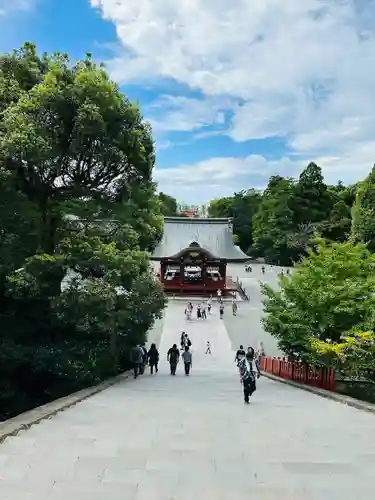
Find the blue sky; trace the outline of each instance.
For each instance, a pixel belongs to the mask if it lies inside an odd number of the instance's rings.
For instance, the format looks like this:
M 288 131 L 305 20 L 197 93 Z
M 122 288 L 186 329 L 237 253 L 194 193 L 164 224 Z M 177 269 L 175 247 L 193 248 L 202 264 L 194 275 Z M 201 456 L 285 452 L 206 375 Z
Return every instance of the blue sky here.
M 327 181 L 333 183 L 340 179 L 347 183 L 359 180 L 369 172 L 375 160 L 375 74 L 373 70 L 375 61 L 375 3 L 371 0 L 263 0 L 259 2 L 239 0 L 141 0 L 0 0 L 0 51 L 9 51 L 28 40 L 35 42 L 41 51 L 67 51 L 75 60 L 91 52 L 95 59 L 105 62 L 110 73 L 131 100 L 139 101 L 143 114 L 152 123 L 157 149 L 155 176 L 160 188 L 187 203 L 203 203 L 213 198 L 251 187 L 264 188 L 270 175 L 276 174 L 296 176 L 311 159 L 321 165 Z

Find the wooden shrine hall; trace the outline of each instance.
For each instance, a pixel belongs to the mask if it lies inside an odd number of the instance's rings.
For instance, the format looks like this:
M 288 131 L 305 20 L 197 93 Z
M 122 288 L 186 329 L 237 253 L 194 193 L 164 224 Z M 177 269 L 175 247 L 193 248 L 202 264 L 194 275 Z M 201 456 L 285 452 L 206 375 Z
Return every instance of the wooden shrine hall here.
M 158 275 L 167 293 L 198 295 L 216 295 L 218 290 L 221 290 L 223 295 L 231 294 L 237 290 L 237 286 L 227 274 L 227 262 L 247 261 L 248 257 L 237 247 L 233 243 L 233 233 L 230 219 L 189 218 L 185 217 L 166 217 L 163 239 L 151 258 L 160 262 L 160 269 Z

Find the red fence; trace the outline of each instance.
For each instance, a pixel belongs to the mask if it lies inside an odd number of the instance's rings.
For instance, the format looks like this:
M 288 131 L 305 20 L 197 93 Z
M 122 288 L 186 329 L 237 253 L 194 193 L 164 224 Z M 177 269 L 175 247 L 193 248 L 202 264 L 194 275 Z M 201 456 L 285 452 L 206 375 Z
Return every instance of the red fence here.
M 260 367 L 262 371 L 278 376 L 278 377 L 294 381 L 304 384 L 332 391 L 335 391 L 335 373 L 333 368 L 316 368 L 306 364 L 289 362 L 279 358 L 262 357 L 260 360 Z

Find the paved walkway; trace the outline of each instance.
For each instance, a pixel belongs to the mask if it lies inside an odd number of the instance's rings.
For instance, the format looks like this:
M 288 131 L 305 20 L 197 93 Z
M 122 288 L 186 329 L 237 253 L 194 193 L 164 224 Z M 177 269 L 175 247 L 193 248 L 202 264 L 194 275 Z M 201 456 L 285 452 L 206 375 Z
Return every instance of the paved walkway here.
M 375 486 L 372 477 L 375 468 L 375 420 L 374 416 L 261 377 L 251 405 L 244 405 L 225 321 L 219 319 L 217 309 L 207 322 L 186 322 L 183 316 L 184 303 L 172 302 L 166 312 L 160 343 L 161 359 L 160 373 L 155 376 L 146 375 L 113 387 L 0 444 L 0 500 L 236 500 L 346 500 L 375 498 Z M 178 342 L 181 330 L 189 332 L 193 345 L 193 368 L 191 377 L 185 377 L 180 366 L 176 377 L 169 376 L 165 353 L 172 343 Z M 206 340 L 210 340 L 213 346 L 213 356 L 203 354 Z

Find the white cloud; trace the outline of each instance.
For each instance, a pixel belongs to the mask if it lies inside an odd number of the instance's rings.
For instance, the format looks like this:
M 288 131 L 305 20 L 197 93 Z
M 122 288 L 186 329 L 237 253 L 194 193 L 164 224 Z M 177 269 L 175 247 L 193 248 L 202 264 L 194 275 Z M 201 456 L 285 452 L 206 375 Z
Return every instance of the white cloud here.
M 24 10 L 28 10 L 33 5 L 34 1 L 35 0 L 0 0 L 0 16 L 4 16 L 4 17 L 17 11 Z
M 258 155 L 250 155 L 244 158 L 224 157 L 211 158 L 194 164 L 180 165 L 173 168 L 163 169 L 156 169 L 156 180 L 160 184 L 160 189 L 180 199 L 198 203 L 208 201 L 216 197 L 225 195 L 251 187 L 263 189 L 267 182 L 270 175 L 294 176 L 298 174 L 305 162 L 298 160 L 292 160 L 285 157 L 279 160 L 267 160 L 263 157 Z
M 91 0 L 92 6 L 100 8 L 103 16 L 114 23 L 123 48 L 123 54 L 110 62 L 110 69 L 120 82 L 155 82 L 169 77 L 205 95 L 201 102 L 184 98 L 164 98 L 158 103 L 164 107 L 165 115 L 154 121 L 159 131 L 173 130 L 204 131 L 211 124 L 222 127 L 221 121 L 228 109 L 232 115 L 226 133 L 234 140 L 240 142 L 250 139 L 280 136 L 286 139 L 294 154 L 321 159 L 324 172 L 331 177 L 346 179 L 359 178 L 367 173 L 375 159 L 375 71 L 375 3 L 371 0 L 231 0 Z M 253 169 L 253 163 L 245 159 L 244 164 Z
M 149 106 L 146 111 L 146 117 L 153 127 L 154 132 L 183 131 L 192 131 L 213 125 L 222 126 L 225 122 L 224 112 L 231 106 L 229 100 L 217 102 L 213 99 L 201 100 L 188 98 L 180 96 L 173 96 L 163 95 L 155 102 Z

